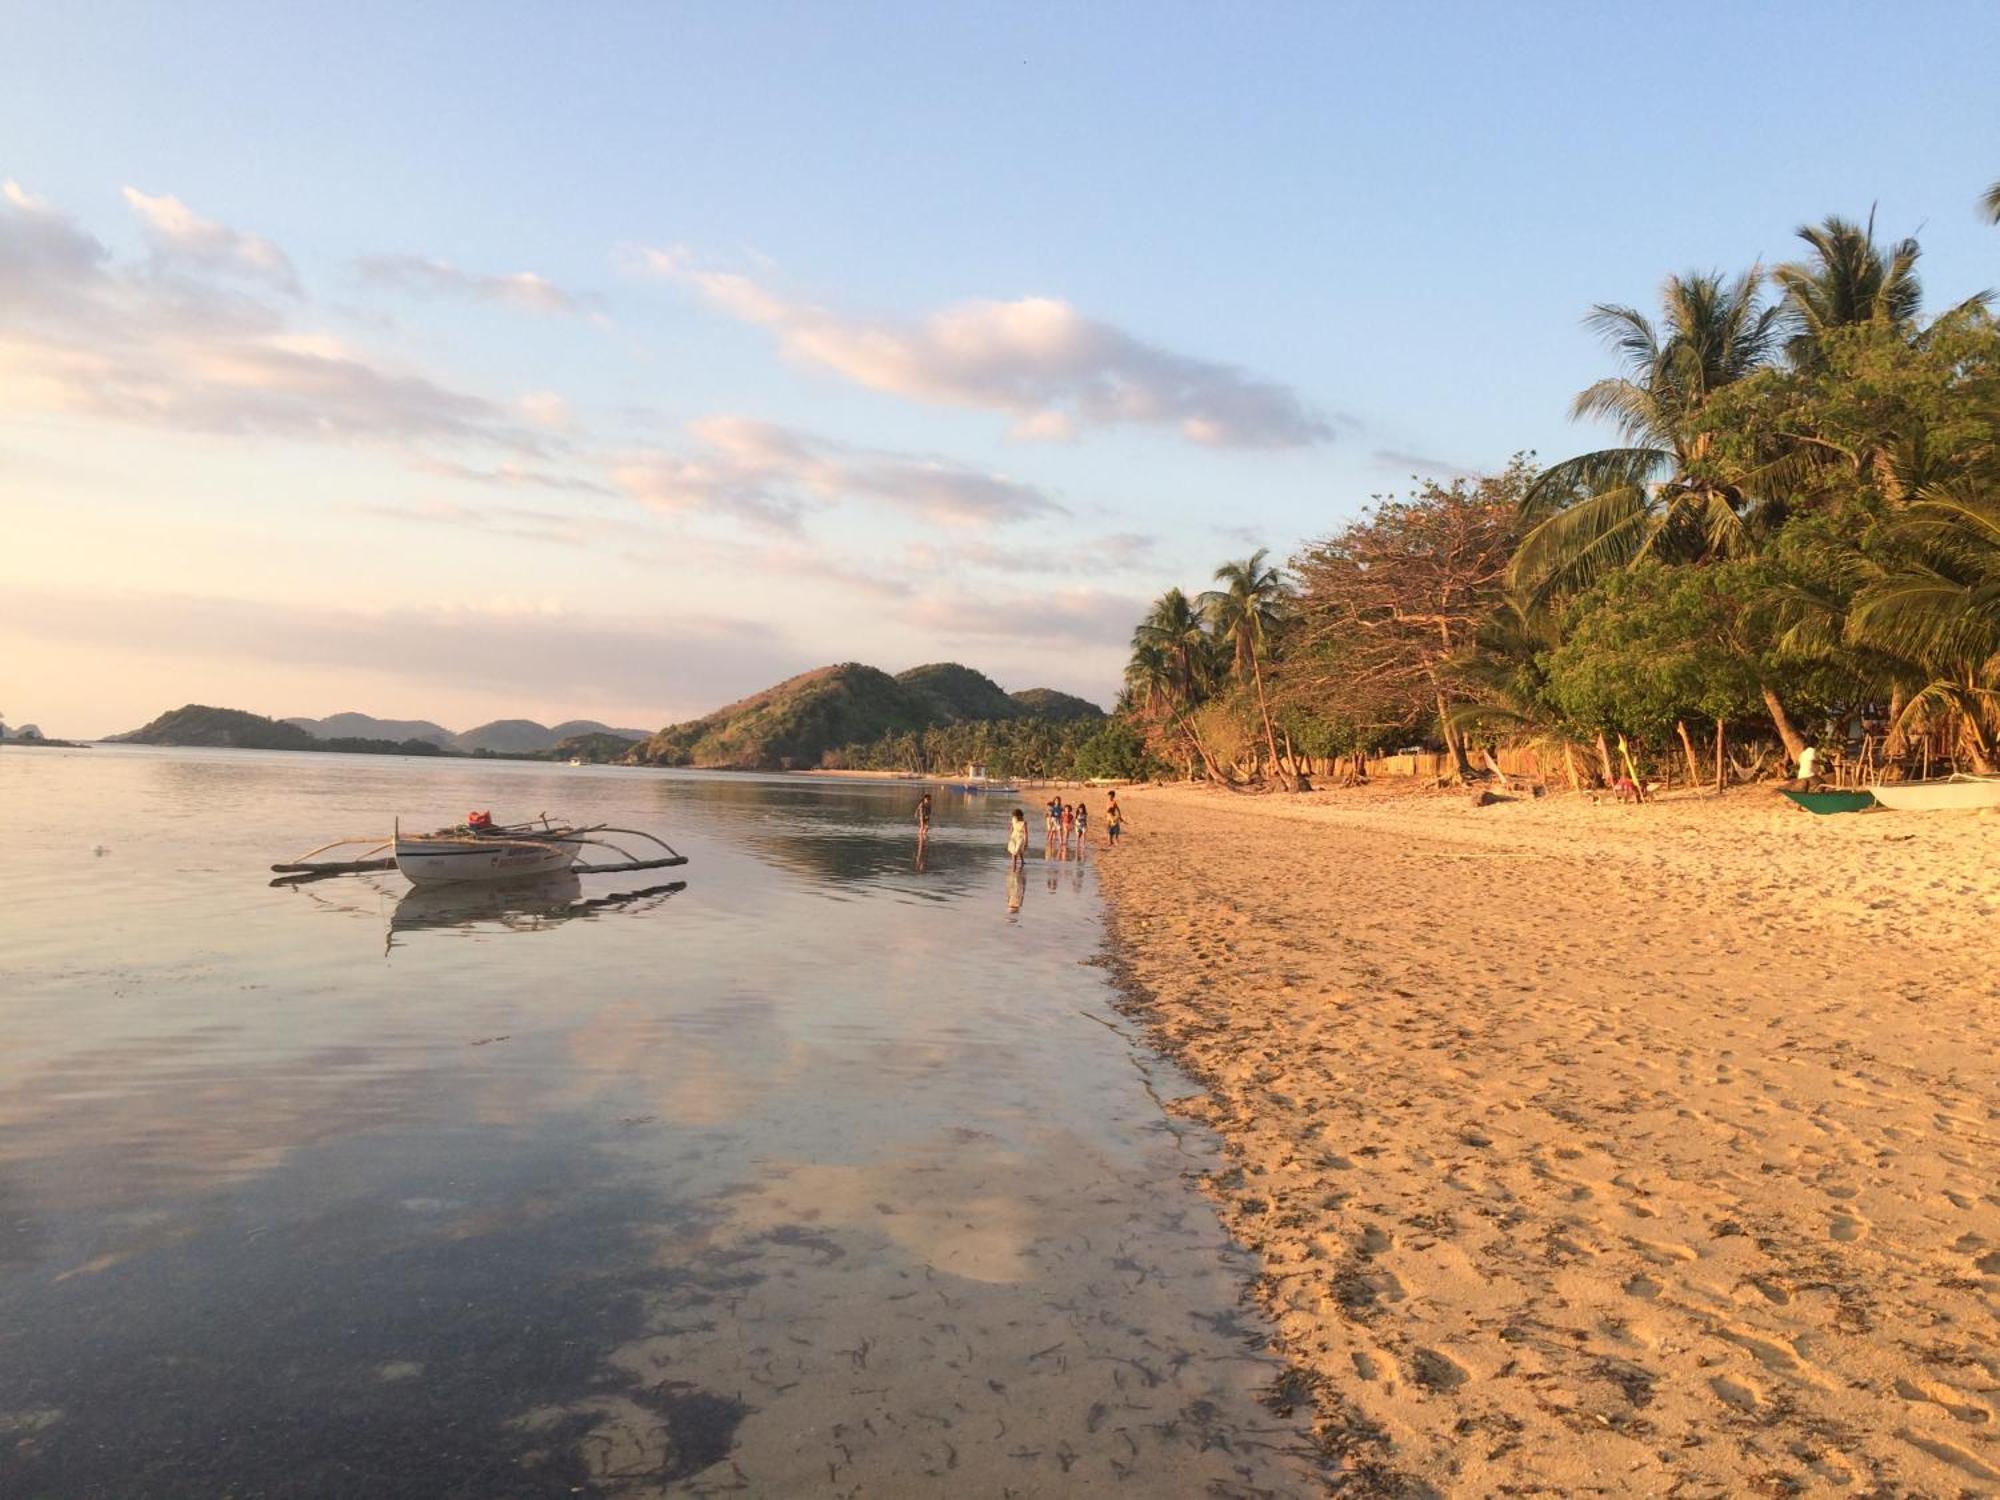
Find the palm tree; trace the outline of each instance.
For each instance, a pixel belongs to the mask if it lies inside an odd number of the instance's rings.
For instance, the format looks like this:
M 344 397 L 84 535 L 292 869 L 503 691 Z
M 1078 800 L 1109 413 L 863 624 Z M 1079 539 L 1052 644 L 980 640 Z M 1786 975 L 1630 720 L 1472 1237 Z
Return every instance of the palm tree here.
M 1796 233 L 1812 250 L 1808 259 L 1779 265 L 1772 274 L 1784 294 L 1787 315 L 1794 328 L 1786 348 L 1796 364 L 1811 364 L 1826 333 L 1835 328 L 1870 322 L 1894 326 L 1913 321 L 1921 304 L 1921 286 L 1914 269 L 1922 250 L 1915 238 L 1905 238 L 1883 249 L 1873 241 L 1874 219 L 1872 209 L 1865 227 L 1832 215 L 1818 225 L 1801 226 Z
M 2000 496 L 1966 481 L 1934 488 L 1881 528 L 1881 547 L 1897 559 L 1858 592 L 1847 625 L 1852 642 L 1885 652 L 1902 664 L 1908 694 L 1898 730 L 1907 722 L 1939 715 L 1956 722 L 1959 738 L 1979 771 L 1991 771 L 2000 734 Z
M 1225 587 L 1203 593 L 1199 602 L 1208 619 L 1214 641 L 1228 643 L 1233 654 L 1234 673 L 1240 681 L 1247 675 L 1254 683 L 1268 749 L 1275 772 L 1286 787 L 1292 786 L 1279 756 L 1261 666 L 1279 630 L 1291 593 L 1279 569 L 1264 565 L 1268 549 L 1260 549 L 1240 562 L 1226 563 L 1215 572 L 1214 579 Z
M 1608 417 L 1628 442 L 1624 446 L 1593 451 L 1554 465 L 1531 486 L 1522 509 L 1543 516 L 1524 537 L 1510 569 L 1510 586 L 1540 605 L 1650 554 L 1685 560 L 1738 553 L 1748 547 L 1753 501 L 1741 486 L 1727 482 L 1713 459 L 1714 437 L 1698 420 L 1714 393 L 1768 365 L 1783 325 L 1782 309 L 1761 299 L 1762 270 L 1755 267 L 1730 282 L 1715 272 L 1670 277 L 1665 284 L 1660 327 L 1631 307 L 1599 304 L 1586 320 L 1619 356 L 1626 373 L 1597 382 L 1576 396 L 1572 417 Z
M 1548 468 L 1526 494 L 1524 512 L 1549 511 L 1525 535 L 1509 569 L 1509 589 L 1537 609 L 1650 555 L 1674 562 L 1696 562 L 1749 552 L 1769 515 L 1767 484 L 1792 466 L 1781 458 L 1770 474 L 1736 472 L 1718 460 L 1715 435 L 1701 419 L 1714 394 L 1768 366 L 1785 325 L 1783 308 L 1762 301 L 1760 269 L 1755 266 L 1730 282 L 1713 272 L 1670 277 L 1665 284 L 1661 328 L 1630 307 L 1599 304 L 1587 320 L 1620 356 L 1627 373 L 1597 382 L 1576 397 L 1571 415 L 1608 417 L 1629 445 L 1581 455 Z M 1762 697 L 1789 755 L 1805 748 L 1774 689 L 1765 686 Z
M 1214 645 L 1200 613 L 1180 588 L 1174 587 L 1160 597 L 1133 634 L 1133 664 L 1128 668 L 1127 679 L 1147 702 L 1161 706 L 1194 747 L 1212 776 L 1219 782 L 1226 781 L 1189 717 L 1214 681 Z
M 2000 224 L 2000 181 L 1996 181 L 1986 192 L 1981 201 L 1981 210 L 1989 222 Z

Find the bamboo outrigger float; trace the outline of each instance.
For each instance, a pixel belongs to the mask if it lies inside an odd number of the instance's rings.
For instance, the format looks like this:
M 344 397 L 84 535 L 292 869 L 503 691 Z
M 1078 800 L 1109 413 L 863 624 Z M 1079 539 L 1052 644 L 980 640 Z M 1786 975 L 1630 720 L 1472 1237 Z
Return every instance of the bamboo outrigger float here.
M 686 865 L 688 859 L 650 832 L 604 825 L 573 826 L 551 821 L 547 815 L 520 824 L 495 825 L 483 814 L 474 814 L 465 823 L 423 835 L 402 835 L 398 818 L 390 836 L 356 836 L 333 841 L 270 868 L 279 878 L 272 884 L 293 884 L 344 875 L 398 869 L 416 886 L 531 878 L 566 872 L 576 874 L 616 874 Z M 576 863 L 585 847 L 604 848 L 624 857 L 619 861 L 595 864 Z M 610 835 L 647 841 L 663 854 L 635 853 L 613 841 Z M 318 856 L 354 846 L 364 846 L 357 857 L 324 860 Z

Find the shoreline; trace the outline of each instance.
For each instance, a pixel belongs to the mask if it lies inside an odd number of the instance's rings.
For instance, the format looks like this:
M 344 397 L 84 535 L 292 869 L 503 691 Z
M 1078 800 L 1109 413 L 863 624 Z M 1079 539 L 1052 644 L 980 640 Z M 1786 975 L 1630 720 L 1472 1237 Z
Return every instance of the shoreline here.
M 1230 1232 L 1263 1262 L 1254 1290 L 1298 1390 L 1313 1393 L 1319 1437 L 1358 1493 L 1784 1494 L 1827 1487 L 1946 1494 L 2000 1491 L 2000 990 L 1991 971 L 2000 878 L 2000 821 L 1982 814 L 1811 816 L 1756 790 L 1632 808 L 1561 796 L 1473 809 L 1461 798 L 1384 787 L 1280 798 L 1145 786 L 1125 791 L 1127 839 L 1097 857 L 1124 1010 L 1204 1092 L 1173 1106 L 1221 1136 L 1228 1165 L 1203 1182 Z

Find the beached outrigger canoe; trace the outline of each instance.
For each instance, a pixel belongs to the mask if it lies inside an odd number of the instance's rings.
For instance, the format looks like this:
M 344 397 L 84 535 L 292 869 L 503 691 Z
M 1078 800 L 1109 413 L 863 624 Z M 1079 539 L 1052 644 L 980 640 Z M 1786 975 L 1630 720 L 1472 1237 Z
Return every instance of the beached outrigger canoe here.
M 1878 784 L 1871 788 L 1875 799 L 1882 807 L 1897 811 L 1970 810 L 2000 807 L 2000 776 L 1957 775 L 1947 778 L 1924 781 Z
M 1827 815 L 1867 810 L 1875 805 L 1874 795 L 1867 789 L 1834 789 L 1804 790 L 1781 788 L 1781 794 L 1806 811 L 1820 815 Z
M 396 819 L 391 836 L 358 836 L 333 841 L 271 868 L 285 883 L 395 868 L 417 886 L 541 877 L 559 873 L 602 874 L 681 866 L 688 861 L 664 841 L 646 832 L 601 825 L 574 826 L 551 820 L 546 814 L 522 824 L 495 825 L 488 814 L 474 813 L 464 823 L 423 835 L 403 835 Z M 601 847 L 624 857 L 617 862 L 577 864 L 584 847 Z M 663 852 L 637 854 L 613 841 L 609 835 L 645 840 Z M 331 851 L 364 846 L 355 857 L 322 859 Z

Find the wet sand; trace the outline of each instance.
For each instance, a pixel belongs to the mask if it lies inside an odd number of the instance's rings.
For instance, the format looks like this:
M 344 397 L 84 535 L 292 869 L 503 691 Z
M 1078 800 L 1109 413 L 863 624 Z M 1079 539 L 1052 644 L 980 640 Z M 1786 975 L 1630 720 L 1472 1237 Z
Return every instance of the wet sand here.
M 1257 1289 L 1353 1494 L 2000 1494 L 2000 817 L 1960 814 L 1811 817 L 1765 792 L 1634 809 L 1566 797 L 1472 809 L 1465 798 L 1368 789 L 1281 800 L 1172 788 L 1131 792 L 1126 843 L 1100 858 L 1130 1011 L 1207 1091 L 1178 1107 L 1222 1134 L 1229 1164 L 1207 1180 L 1229 1229 L 1264 1261 Z

